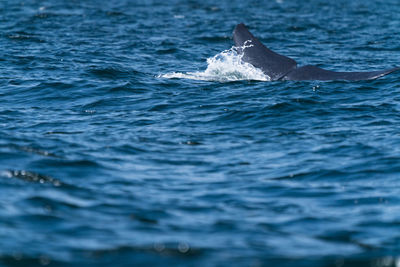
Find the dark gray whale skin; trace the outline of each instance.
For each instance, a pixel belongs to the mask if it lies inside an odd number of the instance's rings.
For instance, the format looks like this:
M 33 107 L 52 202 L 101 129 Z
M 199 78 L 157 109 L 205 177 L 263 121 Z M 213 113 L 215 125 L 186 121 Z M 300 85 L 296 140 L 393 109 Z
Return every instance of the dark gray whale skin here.
M 292 80 L 296 81 L 309 80 L 318 80 L 322 81 L 335 80 L 345 80 L 349 81 L 370 80 L 378 78 L 398 70 L 400 70 L 399 67 L 379 71 L 363 72 L 336 72 L 323 69 L 312 65 L 308 65 L 298 68 L 296 61 L 290 58 L 274 52 L 266 47 L 255 37 L 251 34 L 243 23 L 236 25 L 233 34 L 233 38 L 239 54 L 243 54 L 242 60 L 260 69 L 274 81 L 277 80 Z

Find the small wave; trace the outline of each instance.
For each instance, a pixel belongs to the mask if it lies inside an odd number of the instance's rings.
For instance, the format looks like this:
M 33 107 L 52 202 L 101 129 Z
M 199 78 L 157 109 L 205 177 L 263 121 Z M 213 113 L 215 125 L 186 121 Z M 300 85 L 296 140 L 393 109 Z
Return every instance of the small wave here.
M 243 54 L 237 54 L 237 50 L 242 50 L 250 46 L 246 45 L 240 49 L 233 47 L 231 49 L 223 51 L 212 57 L 207 59 L 207 66 L 206 70 L 197 72 L 189 72 L 185 73 L 175 72 L 168 73 L 156 76 L 159 78 L 165 78 L 169 79 L 178 78 L 209 81 L 227 82 L 245 80 L 270 81 L 270 77 L 266 75 L 259 69 L 248 63 L 242 61 Z

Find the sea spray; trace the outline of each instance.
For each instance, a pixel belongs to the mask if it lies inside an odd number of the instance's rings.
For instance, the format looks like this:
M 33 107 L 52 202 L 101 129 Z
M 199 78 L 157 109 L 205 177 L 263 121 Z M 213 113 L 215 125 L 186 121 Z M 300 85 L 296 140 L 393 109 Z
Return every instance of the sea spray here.
M 182 73 L 178 72 L 174 72 L 160 75 L 156 77 L 169 79 L 176 78 L 183 78 L 187 79 L 211 81 L 226 82 L 245 80 L 270 81 L 270 77 L 266 75 L 259 69 L 248 63 L 242 61 L 243 54 L 238 54 L 236 46 L 231 48 L 232 49 L 225 50 L 212 57 L 207 59 L 207 68 L 203 71 Z M 246 44 L 242 48 L 243 49 L 250 47 Z

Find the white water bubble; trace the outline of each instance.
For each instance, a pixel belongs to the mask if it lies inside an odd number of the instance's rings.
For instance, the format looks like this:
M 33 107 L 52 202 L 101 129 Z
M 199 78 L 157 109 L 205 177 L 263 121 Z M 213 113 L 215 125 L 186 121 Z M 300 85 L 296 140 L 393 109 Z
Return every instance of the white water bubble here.
M 270 81 L 270 77 L 263 73 L 261 69 L 259 69 L 248 63 L 242 61 L 243 54 L 238 54 L 236 50 L 243 50 L 253 45 L 246 42 L 243 47 L 232 47 L 231 49 L 222 51 L 213 57 L 207 59 L 207 68 L 203 71 L 182 73 L 178 72 L 173 72 L 156 76 L 159 78 L 165 78 L 170 79 L 174 78 L 210 81 L 227 82 L 245 80 L 266 81 Z
M 178 245 L 178 250 L 179 252 L 184 253 L 188 252 L 190 248 L 189 244 L 188 244 L 184 242 L 180 243 Z

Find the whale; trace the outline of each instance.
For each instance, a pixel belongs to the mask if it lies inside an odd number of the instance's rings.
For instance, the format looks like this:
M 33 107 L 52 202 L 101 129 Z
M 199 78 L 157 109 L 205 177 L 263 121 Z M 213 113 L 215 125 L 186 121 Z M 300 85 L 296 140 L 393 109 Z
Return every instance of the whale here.
M 297 66 L 297 62 L 291 58 L 279 54 L 269 49 L 258 40 L 248 29 L 245 24 L 241 23 L 235 26 L 233 33 L 233 38 L 237 52 L 241 57 L 242 61 L 250 64 L 259 69 L 273 81 L 284 81 L 288 80 L 297 81 L 315 80 L 320 81 L 341 80 L 348 81 L 373 80 L 391 73 L 400 70 L 400 67 L 395 67 L 389 69 L 365 72 L 339 72 L 327 70 L 313 65 L 307 65 L 300 67 Z

